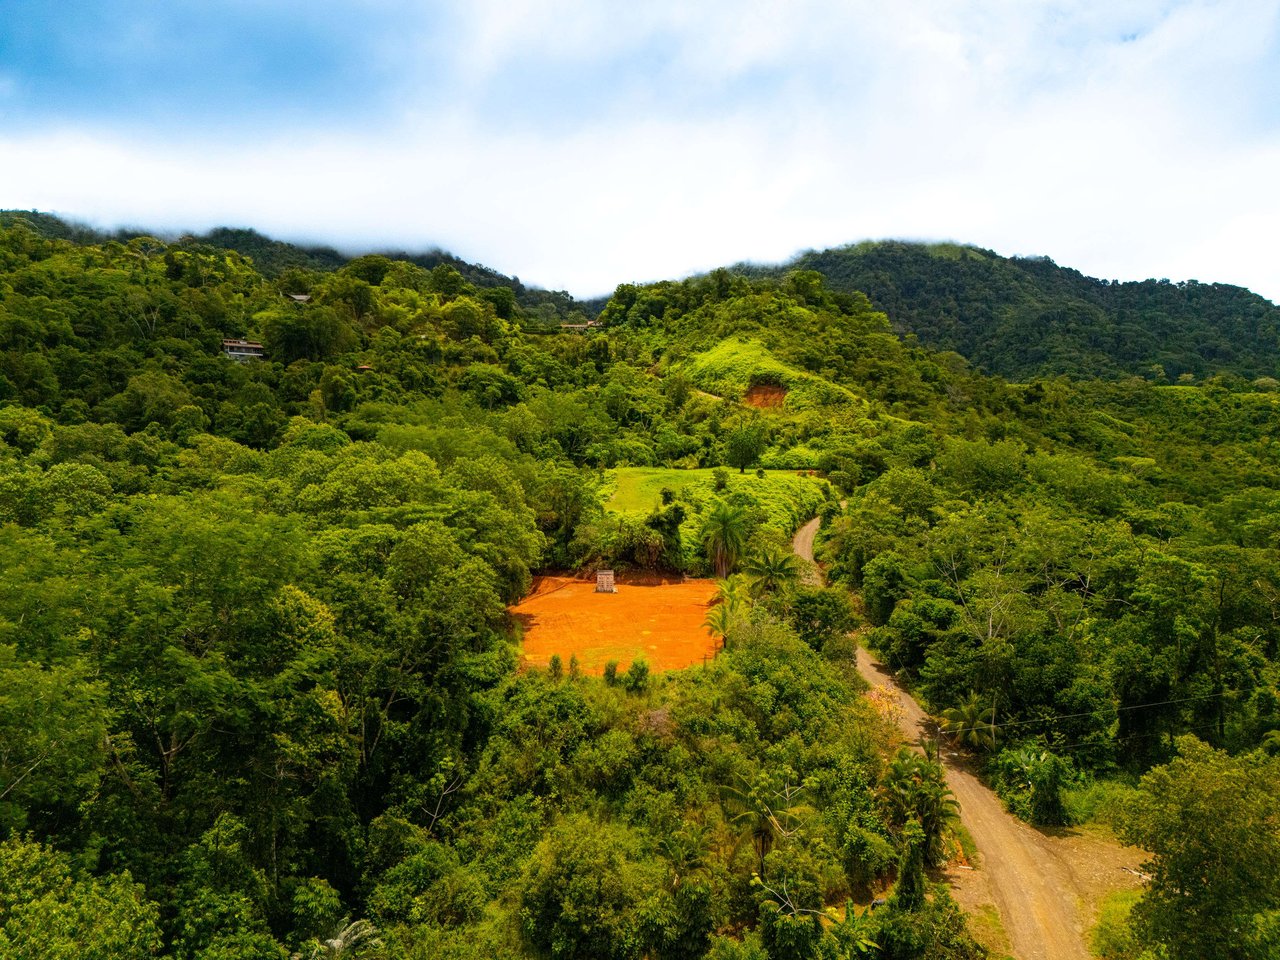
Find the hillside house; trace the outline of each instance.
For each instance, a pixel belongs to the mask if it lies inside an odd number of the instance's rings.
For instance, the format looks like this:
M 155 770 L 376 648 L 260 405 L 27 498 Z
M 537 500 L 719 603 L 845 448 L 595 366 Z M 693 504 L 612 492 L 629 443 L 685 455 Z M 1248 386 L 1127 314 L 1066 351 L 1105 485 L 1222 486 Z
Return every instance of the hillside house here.
M 563 331 L 583 332 L 584 333 L 592 330 L 601 328 L 602 324 L 597 320 L 592 320 L 582 324 L 568 323 L 560 323 L 559 328 Z
M 263 359 L 266 354 L 262 343 L 240 339 L 222 339 L 222 347 L 224 355 L 230 359 L 242 362 L 254 359 Z

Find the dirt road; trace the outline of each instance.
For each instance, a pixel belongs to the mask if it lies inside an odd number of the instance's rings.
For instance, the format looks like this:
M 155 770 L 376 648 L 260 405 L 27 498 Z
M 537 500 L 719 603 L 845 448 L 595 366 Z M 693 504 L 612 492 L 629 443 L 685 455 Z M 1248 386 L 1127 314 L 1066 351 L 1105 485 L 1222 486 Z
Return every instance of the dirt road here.
M 1138 883 L 1123 867 L 1137 868 L 1143 855 L 1100 836 L 1064 829 L 1052 836 L 1032 828 L 1006 812 L 999 799 L 959 762 L 960 757 L 943 755 L 947 781 L 961 807 L 961 821 L 972 836 L 981 858 L 973 871 L 950 870 L 948 877 L 962 906 L 971 912 L 981 912 L 986 904 L 994 904 L 1008 939 L 1007 947 L 1018 960 L 1089 960 L 1091 954 L 1086 947 L 1087 927 L 1092 924 L 1099 900 L 1109 891 Z M 926 714 L 865 649 L 858 649 L 858 671 L 872 685 L 898 701 L 901 732 L 908 742 L 916 742 L 925 734 Z M 797 532 L 793 544 L 796 554 L 813 564 L 813 540 L 820 522 L 816 518 Z
M 821 522 L 820 518 L 814 518 L 797 530 L 793 538 L 793 550 L 801 559 L 806 561 L 801 572 L 801 579 L 807 584 L 822 584 L 823 576 L 814 559 L 814 546 L 815 538 Z

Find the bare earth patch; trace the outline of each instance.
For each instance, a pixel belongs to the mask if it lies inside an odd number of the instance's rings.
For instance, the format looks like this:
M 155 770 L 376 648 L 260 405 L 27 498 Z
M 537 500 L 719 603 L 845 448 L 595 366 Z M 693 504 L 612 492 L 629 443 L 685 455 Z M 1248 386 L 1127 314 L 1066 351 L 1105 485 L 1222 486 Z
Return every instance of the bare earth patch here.
M 623 670 L 635 659 L 645 659 L 653 671 L 681 669 L 708 661 L 716 654 L 717 642 L 702 625 L 716 592 L 716 582 L 708 579 L 668 580 L 650 577 L 637 578 L 620 576 L 616 594 L 595 593 L 595 581 L 553 576 L 535 578 L 532 593 L 509 610 L 523 627 L 522 662 L 531 666 L 547 666 L 552 655 L 559 654 L 567 669 L 570 657 L 576 656 L 581 670 L 599 675 L 607 662 L 616 661 Z
M 774 408 L 783 406 L 788 391 L 784 387 L 773 385 L 758 384 L 752 386 L 747 390 L 742 399 L 743 403 L 758 408 Z

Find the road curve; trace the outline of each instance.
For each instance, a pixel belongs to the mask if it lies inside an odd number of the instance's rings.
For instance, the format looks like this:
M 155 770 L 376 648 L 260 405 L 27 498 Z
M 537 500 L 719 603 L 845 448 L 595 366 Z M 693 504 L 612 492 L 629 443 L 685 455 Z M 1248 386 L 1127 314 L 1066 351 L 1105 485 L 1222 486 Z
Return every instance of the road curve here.
M 1041 833 L 1006 812 L 999 799 L 953 757 L 943 756 L 948 785 L 960 803 L 962 824 L 969 830 L 980 855 L 980 866 L 1017 960 L 1091 960 L 1085 945 L 1089 890 L 1073 865 L 1069 841 Z M 900 704 L 900 728 L 907 741 L 916 742 L 926 735 L 927 715 L 865 648 L 858 648 L 859 673 L 874 687 L 880 687 Z M 792 544 L 798 556 L 808 561 L 816 579 L 821 576 L 813 562 L 813 544 L 820 520 L 814 519 L 798 530 Z
M 1045 836 L 1006 812 L 999 799 L 974 776 L 943 755 L 947 781 L 960 805 L 962 822 L 972 836 L 1005 931 L 1019 960 L 1089 960 L 1091 955 L 1085 948 L 1085 922 L 1080 913 L 1084 892 L 1078 888 L 1070 864 L 1055 852 L 1054 838 Z M 902 691 L 883 666 L 873 660 L 865 648 L 858 649 L 858 670 L 870 684 L 896 696 L 900 706 L 901 728 L 907 739 L 918 740 L 926 735 L 927 715 L 912 698 Z

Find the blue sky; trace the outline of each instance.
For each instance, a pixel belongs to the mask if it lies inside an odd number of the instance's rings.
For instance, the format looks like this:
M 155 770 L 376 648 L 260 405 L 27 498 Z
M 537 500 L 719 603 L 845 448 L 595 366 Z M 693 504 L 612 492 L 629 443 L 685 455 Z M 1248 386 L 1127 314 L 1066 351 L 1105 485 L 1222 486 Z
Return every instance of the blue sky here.
M 1154 0 L 1038 3 L 1031 0 L 854 0 L 589 2 L 585 0 L 474 0 L 464 3 L 351 0 L 347 2 L 0 0 L 0 206 L 51 210 L 100 225 L 138 224 L 173 230 L 244 224 L 283 238 L 326 242 L 345 248 L 442 246 L 533 282 L 591 296 L 624 281 L 661 279 L 744 259 L 781 260 L 800 250 L 880 237 L 961 240 L 1012 254 L 1043 254 L 1097 276 L 1234 282 L 1280 300 L 1274 236 L 1280 208 L 1280 0 Z

